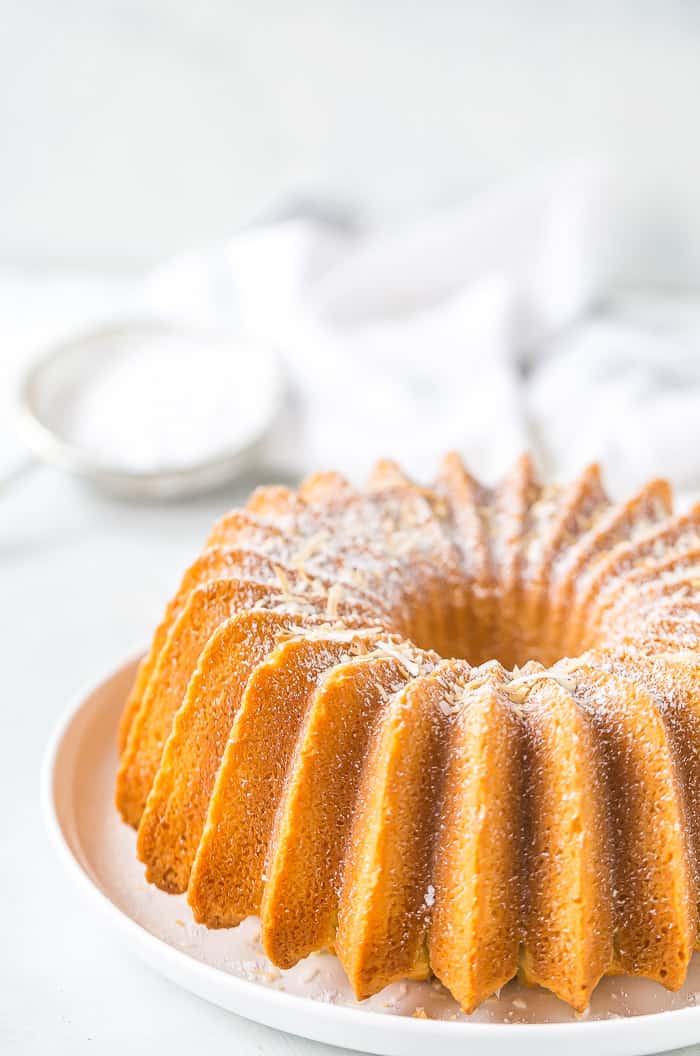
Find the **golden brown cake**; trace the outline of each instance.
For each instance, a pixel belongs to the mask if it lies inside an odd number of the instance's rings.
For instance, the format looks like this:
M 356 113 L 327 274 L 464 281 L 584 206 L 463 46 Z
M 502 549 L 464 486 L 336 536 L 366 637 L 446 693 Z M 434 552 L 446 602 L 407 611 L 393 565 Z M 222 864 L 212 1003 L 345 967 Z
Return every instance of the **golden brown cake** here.
M 468 1013 L 516 974 L 583 1011 L 600 977 L 611 972 L 645 976 L 675 990 L 681 985 L 698 938 L 700 842 L 700 506 L 675 516 L 667 482 L 655 480 L 624 504 L 609 501 L 595 465 L 568 486 L 542 486 L 526 456 L 493 488 L 479 483 L 451 453 L 428 488 L 417 486 L 392 462 L 380 461 L 362 491 L 332 472 L 313 475 L 297 489 L 266 487 L 219 521 L 166 609 L 123 712 L 116 800 L 123 819 L 138 830 L 137 849 L 149 880 L 168 892 L 186 892 L 196 920 L 215 929 L 235 926 L 252 913 L 260 916 L 264 946 L 273 963 L 286 968 L 321 947 L 336 951 L 359 999 L 398 979 L 437 976 Z

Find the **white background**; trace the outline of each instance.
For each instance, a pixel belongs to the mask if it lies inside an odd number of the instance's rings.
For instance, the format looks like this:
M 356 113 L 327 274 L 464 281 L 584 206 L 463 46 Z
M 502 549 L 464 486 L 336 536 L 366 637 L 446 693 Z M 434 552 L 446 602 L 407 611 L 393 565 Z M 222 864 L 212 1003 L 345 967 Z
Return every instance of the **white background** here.
M 356 203 L 382 223 L 414 215 L 438 203 L 461 201 L 475 190 L 546 159 L 585 153 L 610 163 L 618 182 L 624 240 L 618 270 L 627 279 L 665 284 L 700 285 L 700 138 L 697 133 L 700 92 L 700 6 L 690 0 L 591 0 L 587 3 L 517 0 L 404 2 L 400 0 L 259 0 L 237 3 L 226 0 L 0 0 L 0 263 L 43 262 L 131 265 L 227 234 L 260 203 L 295 182 Z

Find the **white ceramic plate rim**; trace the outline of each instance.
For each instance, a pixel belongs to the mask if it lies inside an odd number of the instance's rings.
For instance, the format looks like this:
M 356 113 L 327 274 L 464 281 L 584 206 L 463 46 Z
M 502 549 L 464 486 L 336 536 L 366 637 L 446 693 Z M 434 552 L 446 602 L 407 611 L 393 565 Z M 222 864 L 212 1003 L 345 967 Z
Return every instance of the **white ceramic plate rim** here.
M 622 1018 L 571 1023 L 519 1024 L 450 1022 L 385 1014 L 332 1005 L 298 995 L 281 992 L 232 975 L 192 957 L 150 933 L 112 902 L 93 880 L 75 854 L 60 822 L 54 790 L 61 754 L 73 725 L 96 692 L 139 658 L 135 655 L 83 692 L 67 707 L 48 741 L 41 767 L 41 806 L 48 833 L 62 863 L 89 901 L 102 915 L 106 922 L 143 961 L 194 994 L 251 1020 L 313 1040 L 387 1056 L 404 1056 L 425 1052 L 431 1043 L 440 1044 L 440 1053 L 464 1053 L 466 1044 L 480 1044 L 481 1051 L 504 1052 L 514 1044 L 522 1053 L 560 1052 L 565 1045 L 570 1056 L 577 1053 L 613 1054 L 620 1056 L 642 1056 L 692 1044 L 700 1040 L 700 1006 Z

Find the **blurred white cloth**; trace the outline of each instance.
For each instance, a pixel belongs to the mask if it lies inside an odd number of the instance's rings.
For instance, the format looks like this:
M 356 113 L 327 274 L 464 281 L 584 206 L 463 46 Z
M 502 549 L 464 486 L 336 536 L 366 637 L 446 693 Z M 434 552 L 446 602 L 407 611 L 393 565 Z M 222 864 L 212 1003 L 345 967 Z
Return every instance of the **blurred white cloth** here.
M 610 490 L 620 494 L 656 475 L 669 477 L 679 492 L 690 498 L 700 497 L 700 298 L 690 302 L 680 297 L 618 296 L 607 312 L 583 321 L 554 345 L 551 356 L 534 371 L 527 385 L 528 416 L 535 431 L 535 444 L 546 468 L 560 476 L 569 476 L 590 460 L 602 461 Z
M 266 472 L 298 476 L 316 467 L 335 467 L 360 480 L 378 456 L 396 456 L 417 478 L 429 480 L 443 451 L 456 447 L 479 476 L 493 480 L 525 447 L 533 450 L 548 477 L 569 477 L 591 460 L 600 460 L 613 493 L 626 492 L 654 474 L 667 475 L 686 496 L 700 496 L 700 296 L 609 296 L 609 264 L 612 225 L 606 181 L 599 167 L 582 161 L 552 165 L 396 233 L 359 232 L 307 208 L 288 218 L 252 227 L 218 246 L 180 255 L 142 280 L 114 283 L 45 281 L 26 290 L 19 280 L 0 283 L 0 323 L 6 349 L 67 335 L 71 327 L 147 312 L 173 319 L 245 331 L 278 348 L 292 389 L 289 408 L 270 442 Z
M 187 254 L 157 270 L 148 283 L 147 302 L 161 313 L 191 321 L 239 326 L 280 350 L 296 398 L 296 431 L 278 434 L 272 456 L 276 464 L 296 474 L 317 466 L 334 466 L 359 478 L 379 455 L 396 457 L 417 477 L 430 477 L 442 452 L 457 447 L 478 473 L 490 479 L 532 443 L 524 405 L 523 367 L 531 357 L 586 311 L 605 282 L 606 256 L 601 235 L 602 181 L 596 165 L 573 162 L 547 167 L 518 182 L 475 198 L 465 208 L 446 210 L 398 234 L 358 234 L 319 220 L 297 218 L 250 230 L 215 250 Z

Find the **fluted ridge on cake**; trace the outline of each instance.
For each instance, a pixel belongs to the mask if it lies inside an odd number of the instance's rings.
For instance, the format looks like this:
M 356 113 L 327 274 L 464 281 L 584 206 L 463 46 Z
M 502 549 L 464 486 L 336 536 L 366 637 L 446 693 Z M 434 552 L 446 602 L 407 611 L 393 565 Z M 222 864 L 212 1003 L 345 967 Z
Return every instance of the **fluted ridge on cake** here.
M 137 849 L 149 880 L 167 892 L 186 892 L 196 919 L 210 927 L 231 927 L 259 913 L 263 945 L 272 961 L 285 969 L 318 948 L 334 949 L 360 999 L 397 979 L 437 976 L 468 1012 L 514 976 L 547 988 L 581 1012 L 600 978 L 611 971 L 645 976 L 673 989 L 681 985 L 698 938 L 700 831 L 700 506 L 674 516 L 668 484 L 654 480 L 627 502 L 611 502 L 593 465 L 570 484 L 543 485 L 526 455 L 495 485 L 478 482 L 454 453 L 445 457 L 433 486 L 418 486 L 391 460 L 381 460 L 361 490 L 336 473 L 315 473 L 297 488 L 265 486 L 217 523 L 168 605 L 123 711 L 116 805 L 137 832 Z

